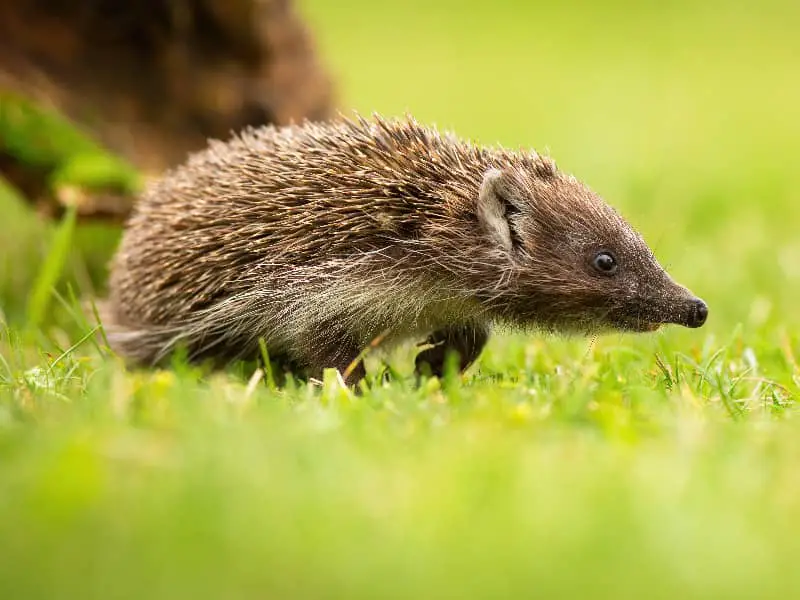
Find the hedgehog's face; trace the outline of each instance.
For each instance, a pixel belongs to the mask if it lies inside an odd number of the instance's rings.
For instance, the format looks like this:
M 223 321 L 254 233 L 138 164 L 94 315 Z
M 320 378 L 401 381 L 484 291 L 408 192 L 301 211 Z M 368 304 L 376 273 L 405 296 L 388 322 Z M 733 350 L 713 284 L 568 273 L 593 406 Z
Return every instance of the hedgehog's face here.
M 673 281 L 659 264 L 644 241 L 616 212 L 578 181 L 553 171 L 542 176 L 541 170 L 531 176 L 492 169 L 485 176 L 478 200 L 478 217 L 493 244 L 499 244 L 508 254 L 514 276 L 504 280 L 502 293 L 491 301 L 503 317 L 524 324 L 534 324 L 562 331 L 595 331 L 609 329 L 636 331 L 651 331 L 666 323 L 674 323 L 689 327 L 701 327 L 709 312 L 704 302 Z

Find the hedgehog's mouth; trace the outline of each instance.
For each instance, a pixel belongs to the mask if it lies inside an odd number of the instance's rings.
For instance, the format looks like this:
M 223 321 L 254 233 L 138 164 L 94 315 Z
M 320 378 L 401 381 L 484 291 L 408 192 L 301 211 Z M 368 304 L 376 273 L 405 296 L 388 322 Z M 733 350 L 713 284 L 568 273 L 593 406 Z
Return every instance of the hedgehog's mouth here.
M 662 325 L 666 324 L 662 321 L 652 321 L 641 318 L 623 318 L 618 320 L 614 323 L 617 328 L 621 330 L 639 333 L 653 332 L 659 329 Z
M 652 332 L 657 330 L 664 324 L 674 324 L 692 328 L 701 327 L 705 322 L 708 312 L 707 307 L 703 301 L 694 297 L 690 297 L 667 303 L 661 302 L 639 303 L 635 306 L 631 306 L 629 311 L 625 311 L 615 319 L 615 325 L 620 329 L 635 332 Z
M 633 329 L 639 332 L 653 332 L 659 329 L 664 323 L 657 322 L 639 321 Z

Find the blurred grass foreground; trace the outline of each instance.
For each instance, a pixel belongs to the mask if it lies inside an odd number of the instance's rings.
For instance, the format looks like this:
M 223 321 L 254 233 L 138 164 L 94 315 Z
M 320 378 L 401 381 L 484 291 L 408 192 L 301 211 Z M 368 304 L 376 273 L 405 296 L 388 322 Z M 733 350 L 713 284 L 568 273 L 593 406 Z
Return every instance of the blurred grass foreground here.
M 105 267 L 120 231 L 114 224 L 77 224 L 70 210 L 54 223 L 40 219 L 7 184 L 0 196 L 0 598 L 663 598 L 795 598 L 800 594 L 800 476 L 800 426 L 797 421 L 800 339 L 800 195 L 796 177 L 800 143 L 800 4 L 788 0 L 639 3 L 627 2 L 337 2 L 307 0 L 300 5 L 339 88 L 341 107 L 393 115 L 405 113 L 482 142 L 536 147 L 591 185 L 640 228 L 670 272 L 709 302 L 710 322 L 698 332 L 671 328 L 650 336 L 611 335 L 589 340 L 498 334 L 467 376 L 412 384 L 408 348 L 387 358 L 393 381 L 382 383 L 380 359 L 368 363 L 370 389 L 358 397 L 330 377 L 320 386 L 293 383 L 277 389 L 263 372 L 204 373 L 182 365 L 159 371 L 128 371 L 93 335 L 97 324 L 76 308 L 80 297 L 103 291 Z M 108 176 L 135 187 L 136 174 L 91 142 L 42 117 L 15 129 L 17 105 L 3 99 L 2 145 L 35 165 L 42 139 L 57 156 L 53 190 Z

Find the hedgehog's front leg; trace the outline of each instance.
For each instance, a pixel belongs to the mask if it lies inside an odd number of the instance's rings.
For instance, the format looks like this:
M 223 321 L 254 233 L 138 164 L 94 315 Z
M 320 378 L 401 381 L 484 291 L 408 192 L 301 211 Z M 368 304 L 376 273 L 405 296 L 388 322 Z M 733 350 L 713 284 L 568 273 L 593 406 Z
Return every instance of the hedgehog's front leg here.
M 463 372 L 472 364 L 479 355 L 489 338 L 489 327 L 483 324 L 467 324 L 434 331 L 424 342 L 433 346 L 417 354 L 415 362 L 417 376 L 429 371 L 431 375 L 439 377 L 443 375 L 447 358 L 451 352 L 457 353 L 459 370 Z

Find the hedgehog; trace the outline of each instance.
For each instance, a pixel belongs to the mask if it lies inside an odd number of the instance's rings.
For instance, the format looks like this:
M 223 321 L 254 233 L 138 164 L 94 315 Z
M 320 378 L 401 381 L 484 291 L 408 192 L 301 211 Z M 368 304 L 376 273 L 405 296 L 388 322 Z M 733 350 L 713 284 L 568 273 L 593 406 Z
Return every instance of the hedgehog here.
M 534 150 L 511 151 L 500 146 L 487 147 L 420 123 L 410 116 L 395 119 L 354 114 L 325 122 L 248 128 L 224 142 L 216 140 L 155 182 L 141 195 L 112 262 L 105 321 L 110 346 L 135 366 L 158 366 L 180 349 L 192 362 L 209 360 L 218 365 L 258 357 L 261 343 L 288 369 L 316 378 L 327 368 L 338 368 L 350 385 L 365 377 L 364 350 L 380 339 L 382 348 L 413 339 L 422 346 L 415 359 L 416 372 L 441 376 L 451 358 L 462 372 L 476 360 L 496 325 L 565 335 L 652 331 L 670 323 L 697 329 L 707 320 L 708 305 L 667 274 L 639 233 L 589 187 Z

